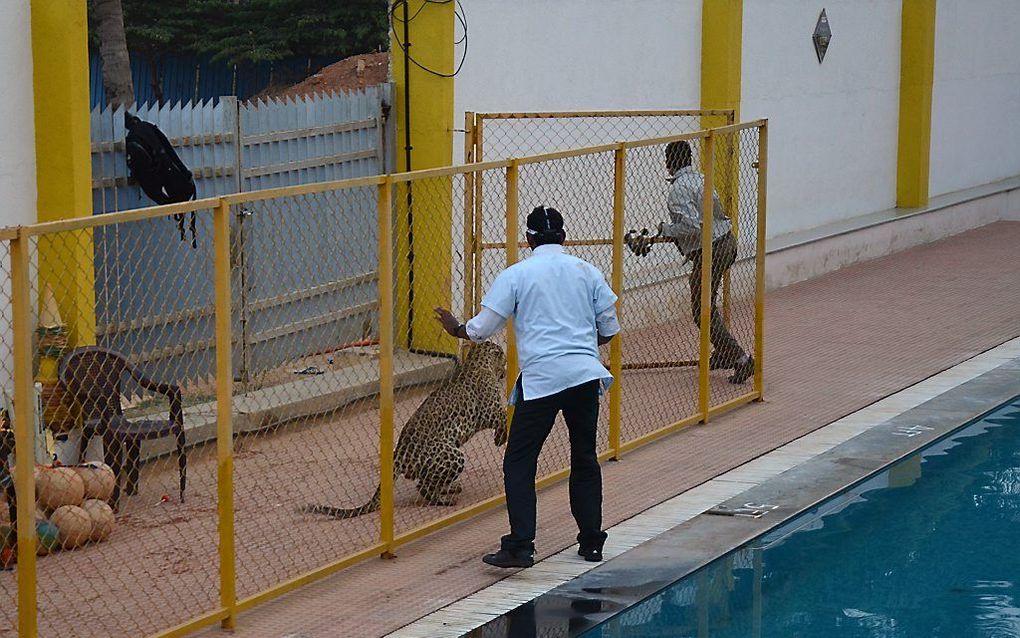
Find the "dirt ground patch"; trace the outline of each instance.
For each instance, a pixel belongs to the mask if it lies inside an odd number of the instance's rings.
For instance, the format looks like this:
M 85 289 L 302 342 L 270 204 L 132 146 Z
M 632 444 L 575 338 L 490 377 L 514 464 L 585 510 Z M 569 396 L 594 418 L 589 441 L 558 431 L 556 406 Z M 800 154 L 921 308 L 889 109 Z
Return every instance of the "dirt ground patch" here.
M 271 97 L 275 98 L 292 97 L 356 90 L 386 82 L 389 75 L 389 52 L 356 55 L 346 58 L 328 66 L 298 83 L 287 87 L 270 87 L 252 99 Z

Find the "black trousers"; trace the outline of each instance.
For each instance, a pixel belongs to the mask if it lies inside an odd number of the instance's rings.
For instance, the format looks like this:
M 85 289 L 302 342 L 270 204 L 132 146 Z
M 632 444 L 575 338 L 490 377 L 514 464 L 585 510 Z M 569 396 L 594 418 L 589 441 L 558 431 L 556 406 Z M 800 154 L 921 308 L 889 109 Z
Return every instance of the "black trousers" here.
M 533 552 L 536 529 L 536 496 L 535 485 L 538 457 L 558 413 L 562 410 L 569 434 L 570 454 L 569 496 L 571 511 L 579 530 L 577 541 L 585 547 L 602 547 L 606 537 L 602 529 L 602 477 L 596 451 L 596 436 L 599 407 L 597 380 L 572 387 L 553 395 L 532 400 L 523 400 L 522 384 L 518 378 L 517 386 L 518 400 L 512 421 L 503 465 L 510 533 L 502 538 L 502 548 L 516 552 Z
M 719 354 L 726 366 L 730 366 L 745 355 L 744 351 L 729 331 L 717 306 L 718 291 L 726 271 L 735 263 L 738 246 L 733 233 L 728 233 L 714 241 L 712 248 L 712 260 L 710 278 L 710 297 L 711 301 L 710 318 L 710 340 L 714 351 Z M 695 324 L 700 328 L 701 322 L 701 303 L 702 251 L 698 249 L 690 253 L 689 257 L 694 265 L 690 276 L 691 308 Z

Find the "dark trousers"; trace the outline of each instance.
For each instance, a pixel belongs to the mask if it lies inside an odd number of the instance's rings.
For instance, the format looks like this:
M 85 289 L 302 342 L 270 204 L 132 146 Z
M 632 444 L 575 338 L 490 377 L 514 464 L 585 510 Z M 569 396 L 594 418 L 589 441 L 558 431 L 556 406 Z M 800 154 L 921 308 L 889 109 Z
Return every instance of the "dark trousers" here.
M 536 495 L 535 486 L 538 456 L 558 414 L 562 410 L 568 429 L 571 455 L 570 460 L 569 495 L 571 511 L 579 530 L 577 540 L 582 546 L 601 548 L 607 535 L 602 531 L 602 486 L 601 471 L 596 452 L 596 435 L 599 406 L 598 394 L 599 380 L 572 387 L 553 395 L 532 400 L 523 400 L 522 386 L 519 378 L 517 384 L 518 400 L 512 421 L 503 463 L 505 492 L 511 532 L 502 538 L 502 548 L 516 552 L 533 552 L 536 529 Z
M 718 290 L 726 272 L 735 262 L 737 254 L 737 242 L 732 233 L 727 233 L 712 243 L 711 289 L 710 340 L 714 350 L 727 365 L 731 365 L 744 356 L 744 351 L 729 331 L 717 306 Z M 693 269 L 690 276 L 691 307 L 695 323 L 700 329 L 701 323 L 701 303 L 702 251 L 699 249 L 691 252 L 688 256 L 693 263 Z

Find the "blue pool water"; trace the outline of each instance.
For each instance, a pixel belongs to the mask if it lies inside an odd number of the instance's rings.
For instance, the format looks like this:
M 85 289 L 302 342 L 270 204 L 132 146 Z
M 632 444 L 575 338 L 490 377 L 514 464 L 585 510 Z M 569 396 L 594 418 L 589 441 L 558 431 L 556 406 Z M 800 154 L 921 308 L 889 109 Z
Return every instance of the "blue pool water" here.
M 997 638 L 1020 637 L 1020 401 L 1016 400 L 761 538 L 725 556 L 585 634 L 589 637 L 646 636 L 738 638 Z

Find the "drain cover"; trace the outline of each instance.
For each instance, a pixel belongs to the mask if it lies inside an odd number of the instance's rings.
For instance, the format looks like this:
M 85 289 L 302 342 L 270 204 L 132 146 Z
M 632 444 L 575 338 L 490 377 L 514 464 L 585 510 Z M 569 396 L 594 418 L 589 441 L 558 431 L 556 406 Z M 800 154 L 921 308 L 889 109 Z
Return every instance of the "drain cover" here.
M 748 502 L 736 507 L 719 506 L 711 509 L 706 512 L 708 514 L 722 516 L 733 516 L 755 518 L 760 518 L 769 512 L 778 508 L 778 506 L 765 503 Z
M 759 508 L 743 507 L 729 508 L 720 506 L 706 511 L 706 513 L 710 515 L 740 517 L 759 518 L 766 514 L 768 510 Z

